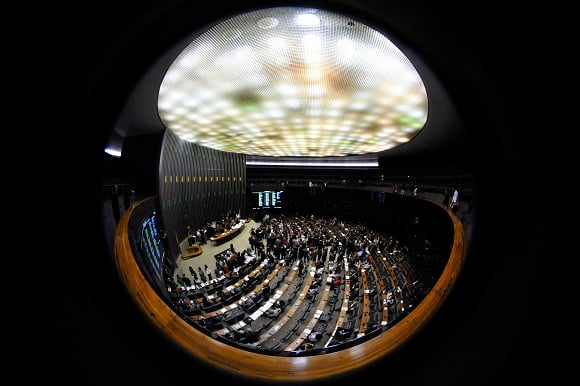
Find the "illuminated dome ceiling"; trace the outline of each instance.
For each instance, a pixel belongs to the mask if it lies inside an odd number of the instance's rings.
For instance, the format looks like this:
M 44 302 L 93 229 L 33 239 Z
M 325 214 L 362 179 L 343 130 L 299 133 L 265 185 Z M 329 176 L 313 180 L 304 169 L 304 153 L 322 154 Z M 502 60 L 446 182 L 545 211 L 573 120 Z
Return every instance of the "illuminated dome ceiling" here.
M 170 64 L 160 84 L 158 98 L 158 114 L 163 125 L 183 140 L 223 151 L 265 156 L 322 157 L 371 154 L 395 148 L 413 139 L 426 125 L 428 109 L 427 93 L 423 80 L 407 56 L 380 32 L 352 18 L 324 10 L 294 7 L 280 7 L 253 11 L 232 17 L 211 26 L 191 40 Z

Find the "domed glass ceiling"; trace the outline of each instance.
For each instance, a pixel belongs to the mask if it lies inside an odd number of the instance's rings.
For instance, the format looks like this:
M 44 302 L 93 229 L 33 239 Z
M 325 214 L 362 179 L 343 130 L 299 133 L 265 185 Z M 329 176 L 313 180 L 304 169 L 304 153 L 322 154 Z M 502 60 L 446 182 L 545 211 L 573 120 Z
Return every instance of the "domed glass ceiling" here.
M 158 112 L 163 125 L 184 140 L 218 150 L 262 156 L 321 157 L 372 154 L 396 147 L 413 139 L 423 128 L 427 119 L 428 105 L 426 89 L 420 75 L 404 53 L 380 32 L 358 21 L 343 15 L 323 10 L 297 7 L 278 7 L 258 10 L 238 15 L 211 26 L 191 41 L 169 66 L 159 89 Z

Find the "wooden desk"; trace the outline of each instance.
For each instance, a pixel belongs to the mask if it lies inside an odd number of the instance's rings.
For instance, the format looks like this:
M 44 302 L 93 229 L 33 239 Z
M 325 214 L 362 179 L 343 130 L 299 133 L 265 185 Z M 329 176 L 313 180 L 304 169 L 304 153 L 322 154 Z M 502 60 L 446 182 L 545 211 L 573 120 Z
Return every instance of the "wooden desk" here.
M 370 290 L 368 283 L 368 278 L 365 269 L 362 269 L 361 272 L 363 288 L 363 303 L 362 307 L 363 307 L 361 320 L 359 326 L 358 333 L 357 337 L 364 336 L 369 319 L 370 306 L 369 295 Z
M 324 308 L 328 299 L 330 290 L 330 286 L 326 286 L 322 294 L 322 297 L 318 306 L 312 317 L 298 337 L 285 348 L 284 351 L 296 351 L 303 342 L 308 340 L 309 335 L 313 332 L 315 327 L 323 313 Z
M 241 221 L 230 229 L 222 233 L 214 235 L 208 239 L 218 244 L 227 240 L 231 237 L 232 237 L 238 233 L 244 228 L 245 224 L 245 220 L 244 220 L 242 221 Z
M 202 246 L 194 245 L 186 248 L 191 252 L 189 252 L 187 253 L 182 255 L 181 258 L 184 260 L 201 255 L 203 252 Z

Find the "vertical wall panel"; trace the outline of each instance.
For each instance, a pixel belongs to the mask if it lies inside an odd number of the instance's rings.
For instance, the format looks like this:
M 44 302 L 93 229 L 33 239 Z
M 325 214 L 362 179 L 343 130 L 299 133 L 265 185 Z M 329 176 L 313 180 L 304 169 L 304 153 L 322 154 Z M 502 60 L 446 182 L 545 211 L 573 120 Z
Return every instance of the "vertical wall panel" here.
M 163 140 L 159 165 L 159 198 L 161 215 L 166 228 L 168 242 L 172 256 L 175 260 L 181 252 L 179 243 L 186 238 L 188 225 L 195 229 L 204 226 L 206 223 L 222 217 L 229 212 L 245 216 L 245 194 L 246 156 L 243 154 L 229 153 L 211 149 L 181 140 L 170 131 L 166 131 Z

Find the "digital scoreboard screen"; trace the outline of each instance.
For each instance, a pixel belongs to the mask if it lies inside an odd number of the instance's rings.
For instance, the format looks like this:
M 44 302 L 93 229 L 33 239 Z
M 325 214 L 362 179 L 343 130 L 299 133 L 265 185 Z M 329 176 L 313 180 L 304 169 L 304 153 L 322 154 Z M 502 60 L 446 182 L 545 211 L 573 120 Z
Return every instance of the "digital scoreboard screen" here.
M 261 190 L 259 191 L 252 191 L 252 209 L 282 209 L 282 202 L 283 190 Z
M 164 250 L 161 237 L 157 223 L 156 213 L 154 210 L 150 215 L 142 221 L 138 238 L 138 246 L 141 253 L 148 261 L 153 270 L 158 277 L 162 277 L 162 270 Z

